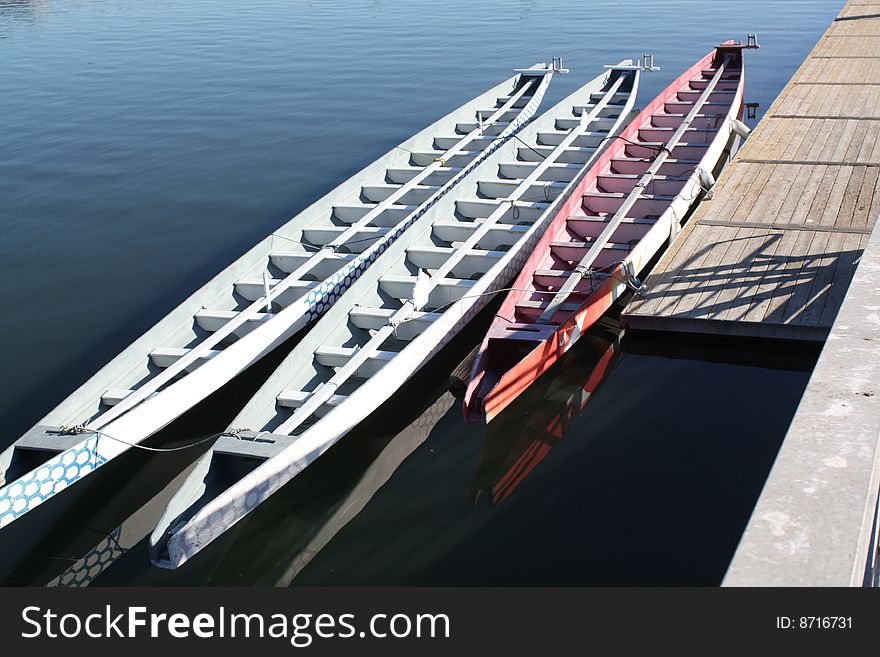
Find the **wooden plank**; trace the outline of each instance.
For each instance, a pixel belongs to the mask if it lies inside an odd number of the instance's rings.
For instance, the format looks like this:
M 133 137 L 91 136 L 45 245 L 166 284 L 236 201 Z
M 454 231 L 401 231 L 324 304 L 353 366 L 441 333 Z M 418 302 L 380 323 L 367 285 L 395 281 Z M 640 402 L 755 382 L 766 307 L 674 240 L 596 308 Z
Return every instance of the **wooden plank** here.
M 867 227 L 873 228 L 880 215 L 880 180 L 875 184 L 873 196 L 871 202 L 871 204 L 866 216 L 867 222 Z
M 746 302 L 740 311 L 729 313 L 729 318 L 750 321 L 758 321 L 762 320 L 773 296 L 781 296 L 789 283 L 793 280 L 790 255 L 798 240 L 798 230 L 802 226 L 791 226 L 790 230 L 781 229 L 785 232 L 773 232 L 772 235 L 781 237 L 764 253 L 764 262 L 756 264 L 755 273 L 759 278 L 750 290 L 740 292 Z M 770 221 L 770 215 L 780 223 L 791 219 L 794 213 L 794 204 L 803 202 L 801 195 L 802 186 L 795 184 L 789 184 L 784 197 L 782 207 L 774 214 L 772 204 L 767 208 L 768 214 L 767 220 Z M 801 174 L 800 178 L 807 179 L 803 167 L 788 167 L 789 175 Z M 784 186 L 777 181 L 779 188 Z
M 753 228 L 773 230 L 784 230 L 788 232 L 808 231 L 819 232 L 839 232 L 853 234 L 870 234 L 872 229 L 853 226 L 797 225 L 780 222 L 745 222 L 741 221 L 727 222 L 712 220 L 701 220 L 698 225 L 705 226 L 736 227 L 737 228 Z
M 851 240 L 844 240 L 844 248 L 837 258 L 837 265 L 822 313 L 813 323 L 821 325 L 830 325 L 834 322 L 850 284 L 858 262 L 864 249 L 860 244 L 861 240 Z
M 749 312 L 769 290 L 774 290 L 780 284 L 785 284 L 777 276 L 779 270 L 783 268 L 793 244 L 790 231 L 766 231 L 761 253 L 759 257 L 755 258 L 751 266 L 747 283 L 738 293 L 739 301 L 737 306 L 730 309 L 725 318 L 730 321 L 749 321 Z M 758 315 L 759 310 L 753 312 Z
M 799 288 L 808 287 L 803 292 L 804 297 L 808 291 L 809 283 L 806 279 L 807 277 L 806 269 L 803 265 L 804 259 L 808 256 L 815 234 L 807 231 L 800 231 L 797 237 L 785 259 L 780 275 L 780 280 L 784 281 L 777 289 L 776 293 L 769 299 L 763 299 L 759 302 L 764 311 L 762 321 L 773 323 L 788 323 L 787 311 L 792 301 L 798 294 Z
M 869 214 L 880 180 L 880 169 L 873 168 L 871 169 L 866 169 L 864 180 L 855 203 L 853 214 L 852 227 L 870 231 L 873 227 L 872 223 L 876 218 L 876 214 L 872 216 Z
M 834 225 L 837 227 L 852 227 L 855 208 L 865 177 L 867 168 L 863 166 L 853 168 L 846 188 L 841 203 Z
M 725 320 L 729 310 L 739 302 L 738 296 L 741 289 L 750 275 L 749 273 L 754 260 L 759 254 L 764 246 L 768 231 L 760 229 L 743 229 L 742 236 L 735 248 L 728 251 L 724 260 L 719 267 L 721 274 L 718 294 L 713 297 L 710 314 L 711 318 Z
M 714 273 L 725 249 L 724 245 L 736 236 L 740 228 L 717 227 L 700 224 L 699 230 L 703 233 L 703 257 L 688 268 L 686 273 L 692 283 L 679 297 L 674 305 L 670 306 L 666 314 L 680 316 L 688 316 L 693 314 L 694 310 L 700 307 L 700 301 L 716 284 Z
M 828 183 L 827 179 L 829 174 L 836 176 L 836 170 L 821 166 L 815 166 L 809 171 L 807 184 L 804 189 L 802 202 L 793 210 L 792 214 L 789 218 L 790 223 L 796 225 L 806 225 L 812 213 L 820 214 L 820 210 L 818 202 L 822 204 L 821 208 L 824 208 L 824 199 L 819 199 L 819 193 L 820 187 L 825 181 L 826 187 Z M 804 169 L 804 175 L 808 174 Z
M 805 199 L 812 198 L 807 193 L 807 185 L 811 182 L 814 169 L 796 165 L 786 165 L 786 169 L 794 179 L 790 187 L 790 191 L 785 201 L 776 218 L 776 224 L 791 224 L 798 208 L 804 205 Z M 815 178 L 815 185 L 818 186 L 819 178 Z
M 843 167 L 838 170 L 838 174 L 831 189 L 824 210 L 820 216 L 812 216 L 807 220 L 807 224 L 815 221 L 821 225 L 837 225 L 844 202 L 847 190 L 853 173 L 857 167 Z
M 869 125 L 865 135 L 854 157 L 858 161 L 870 161 L 871 154 L 874 145 L 880 132 L 880 120 L 875 125 Z
M 846 169 L 842 167 L 838 168 L 826 168 L 823 173 L 812 204 L 809 212 L 805 218 L 804 224 L 817 223 L 821 224 L 827 208 L 832 199 L 832 193 L 835 188 L 839 188 L 838 179 Z
M 655 314 L 665 295 L 666 291 L 675 279 L 682 267 L 685 261 L 690 255 L 693 246 L 687 236 L 693 231 L 695 224 L 692 223 L 680 234 L 658 264 L 657 271 L 662 272 L 660 275 L 654 274 L 646 278 L 645 283 L 647 290 L 647 296 L 643 298 L 635 297 L 631 303 L 631 312 L 637 314 Z M 689 248 L 682 248 L 687 244 Z
M 712 270 L 707 270 L 706 280 L 697 297 L 692 308 L 687 312 L 687 316 L 709 318 L 713 317 L 713 307 L 717 298 L 721 293 L 728 279 L 729 265 L 725 263 L 735 260 L 741 249 L 743 241 L 749 238 L 752 229 L 744 228 L 736 228 L 729 232 L 725 231 L 725 239 L 714 245 L 711 261 Z
M 821 316 L 829 297 L 829 293 L 847 236 L 842 234 L 826 234 L 827 242 L 818 259 L 808 299 L 796 323 L 807 325 L 816 325 Z
M 829 233 L 811 233 L 809 240 L 802 241 L 803 249 L 792 257 L 797 270 L 791 291 L 778 310 L 774 319 L 787 323 L 800 324 L 799 319 L 809 300 L 812 287 L 817 274 L 820 258 L 817 254 L 821 254 L 827 245 Z
M 791 294 L 778 306 L 771 304 L 776 315 L 775 320 L 787 323 L 795 321 L 808 301 L 810 292 L 815 274 L 812 254 L 821 252 L 828 240 L 828 233 L 815 232 L 807 239 L 797 240 L 795 249 L 798 253 L 792 255 L 790 264 L 794 266 L 796 276 L 791 288 Z M 814 194 L 808 212 L 804 214 L 804 222 L 809 222 L 811 217 L 819 217 L 823 216 L 831 195 L 831 191 L 836 184 L 840 169 L 825 169 Z M 823 170 L 817 166 L 817 171 Z
M 740 319 L 746 321 L 759 322 L 764 320 L 767 311 L 773 299 L 781 297 L 788 292 L 786 286 L 791 285 L 795 277 L 793 269 L 789 267 L 792 252 L 801 236 L 799 231 L 785 229 L 774 254 L 768 261 L 762 280 L 758 285 L 747 309 Z

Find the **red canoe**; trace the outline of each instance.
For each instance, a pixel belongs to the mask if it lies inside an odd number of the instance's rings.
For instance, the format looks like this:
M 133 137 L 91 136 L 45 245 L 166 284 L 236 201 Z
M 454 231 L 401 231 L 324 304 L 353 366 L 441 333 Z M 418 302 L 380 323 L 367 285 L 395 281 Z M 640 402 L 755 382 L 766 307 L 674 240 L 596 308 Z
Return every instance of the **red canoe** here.
M 750 39 L 749 45 L 728 42 L 721 44 L 672 83 L 642 111 L 596 161 L 567 203 L 563 205 L 530 257 L 496 315 L 474 363 L 464 403 L 465 420 L 471 423 L 489 422 L 549 368 L 597 321 L 626 290 L 639 287 L 637 275 L 676 232 L 689 209 L 714 181 L 711 174 L 724 155 L 735 127 L 739 133 L 743 104 L 743 48 L 756 47 Z

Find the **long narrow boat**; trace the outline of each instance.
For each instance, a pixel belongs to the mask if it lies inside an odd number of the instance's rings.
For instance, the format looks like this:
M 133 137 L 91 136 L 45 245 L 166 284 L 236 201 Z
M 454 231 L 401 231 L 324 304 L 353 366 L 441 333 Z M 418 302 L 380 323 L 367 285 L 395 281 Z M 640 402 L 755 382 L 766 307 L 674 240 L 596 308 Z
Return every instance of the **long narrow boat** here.
M 487 423 L 546 372 L 625 291 L 640 286 L 637 275 L 675 234 L 691 206 L 715 182 L 711 174 L 722 157 L 734 130 L 742 132 L 738 119 L 743 109 L 743 48 L 756 47 L 750 39 L 748 46 L 727 41 L 709 53 L 668 86 L 633 121 L 597 162 L 565 205 L 559 209 L 494 318 L 475 361 L 465 397 L 465 419 L 471 423 Z
M 556 212 L 579 183 L 592 162 L 624 124 L 634 104 L 640 68 L 627 61 L 611 68 L 536 120 L 505 151 L 510 160 L 483 163 L 462 186 L 465 194 L 439 201 L 367 271 L 299 343 L 234 421 L 229 435 L 221 437 L 188 482 L 174 498 L 150 540 L 153 562 L 165 567 L 178 567 L 293 477 L 383 403 L 466 325 L 517 272 Z
M 469 102 L 394 149 L 313 204 L 233 263 L 114 359 L 0 455 L 0 519 L 2 528 L 173 421 L 323 313 L 400 235 L 452 190 L 485 160 L 499 161 L 498 149 L 532 118 L 554 74 L 561 71 L 561 60 L 554 60 L 553 66 L 539 65 L 517 71 L 516 75 Z

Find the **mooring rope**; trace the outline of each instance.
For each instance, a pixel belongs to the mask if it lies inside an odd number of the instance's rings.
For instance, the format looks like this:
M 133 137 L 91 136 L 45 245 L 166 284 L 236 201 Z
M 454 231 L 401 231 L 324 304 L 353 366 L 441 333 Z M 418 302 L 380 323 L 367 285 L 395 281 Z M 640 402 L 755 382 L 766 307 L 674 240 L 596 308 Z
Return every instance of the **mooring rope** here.
M 234 433 L 225 431 L 201 437 L 189 443 L 174 447 L 162 448 L 145 446 L 140 444 L 127 441 L 109 434 L 101 430 L 90 429 L 86 426 L 81 424 L 72 426 L 63 425 L 59 429 L 58 433 L 65 435 L 71 435 L 94 434 L 99 438 L 103 437 L 128 446 L 134 448 L 149 452 L 162 453 L 176 452 L 183 451 L 216 439 L 225 435 L 234 435 Z

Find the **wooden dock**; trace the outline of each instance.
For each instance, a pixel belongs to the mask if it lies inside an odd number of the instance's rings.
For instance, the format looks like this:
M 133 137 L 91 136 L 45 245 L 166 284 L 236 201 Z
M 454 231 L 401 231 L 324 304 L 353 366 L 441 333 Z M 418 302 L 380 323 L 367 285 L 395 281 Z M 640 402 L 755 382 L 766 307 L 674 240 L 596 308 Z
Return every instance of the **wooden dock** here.
M 633 300 L 624 311 L 623 322 L 636 329 L 819 341 L 826 339 L 880 211 L 880 2 L 849 1 L 787 85 L 716 185 L 713 200 L 705 200 L 646 280 L 647 296 Z

